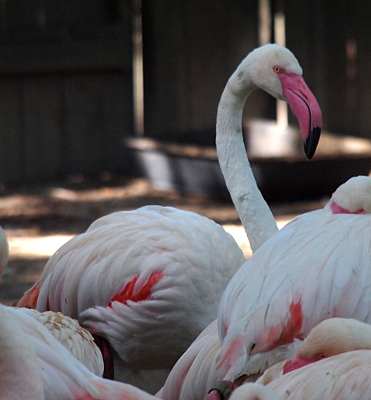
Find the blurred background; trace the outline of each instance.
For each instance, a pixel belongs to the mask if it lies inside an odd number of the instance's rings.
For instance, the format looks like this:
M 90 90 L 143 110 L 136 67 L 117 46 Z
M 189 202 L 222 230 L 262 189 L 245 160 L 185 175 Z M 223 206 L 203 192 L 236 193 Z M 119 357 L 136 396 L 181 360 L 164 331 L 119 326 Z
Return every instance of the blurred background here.
M 156 160 L 162 181 L 154 183 L 165 189 L 174 187 L 189 192 L 208 190 L 223 195 L 223 181 L 216 171 L 215 188 L 189 188 L 182 171 L 170 171 L 179 167 L 172 150 L 164 146 L 163 140 L 179 144 L 213 146 L 217 104 L 227 79 L 247 53 L 259 45 L 275 41 L 291 49 L 303 66 L 305 80 L 317 98 L 323 111 L 324 129 L 335 134 L 370 139 L 371 113 L 371 48 L 369 44 L 371 3 L 327 0 L 205 0 L 201 1 L 141 0 L 0 0 L 0 182 L 5 186 L 82 176 L 98 176 L 102 174 L 144 174 L 148 160 L 143 158 L 143 150 L 155 150 L 149 157 L 162 156 Z M 286 124 L 297 123 L 288 110 L 264 93 L 258 91 L 251 96 L 246 106 L 244 123 L 246 127 L 252 126 L 251 155 L 252 161 L 262 158 L 255 166 L 258 176 L 267 176 L 258 182 L 271 200 L 285 200 L 285 192 L 292 192 L 298 182 L 273 196 L 267 189 L 278 180 L 269 177 L 270 171 L 266 158 L 276 157 L 275 162 L 283 162 L 282 157 L 293 157 L 288 161 L 297 161 L 296 168 L 315 168 L 318 163 L 321 183 L 315 196 L 333 188 L 346 179 L 340 163 L 322 164 L 319 156 L 312 166 L 301 166 L 304 159 L 302 149 L 296 151 L 297 128 L 292 132 Z M 363 158 L 370 152 L 368 141 L 352 141 L 345 150 L 343 141 L 331 141 L 325 150 L 351 164 L 348 153 L 357 152 L 358 164 L 367 163 Z M 281 132 L 256 141 L 254 132 L 275 130 L 268 124 L 262 128 L 256 121 L 277 119 Z M 185 154 L 208 161 L 216 156 L 211 153 L 205 156 L 199 148 Z M 274 166 L 280 175 L 295 174 L 292 163 L 288 165 Z M 298 191 L 293 198 L 305 197 L 316 182 L 310 179 L 309 185 Z M 358 169 L 348 165 L 353 168 L 347 175 L 357 173 Z M 266 142 L 273 142 L 273 154 Z M 138 138 L 156 139 L 149 142 Z M 316 168 L 308 176 L 318 173 Z M 334 174 L 339 177 L 332 183 Z
M 0 222 L 11 240 L 11 264 L 1 286 L 2 300 L 19 297 L 37 278 L 46 260 L 64 241 L 83 230 L 96 218 L 109 212 L 152 203 L 173 205 L 203 213 L 221 223 L 239 224 L 218 166 L 214 144 L 217 105 L 227 80 L 244 57 L 257 46 L 271 42 L 286 45 L 297 57 L 303 69 L 305 80 L 322 107 L 324 132 L 315 157 L 310 161 L 305 160 L 296 122 L 285 104 L 260 91 L 253 93 L 247 102 L 243 121 L 247 150 L 259 186 L 277 216 L 302 212 L 323 205 L 316 203 L 293 206 L 293 201 L 322 201 L 351 176 L 370 173 L 371 167 L 371 49 L 371 2 L 338 0 L 46 0 L 0 0 Z M 29 242 L 25 249 L 25 238 L 48 237 L 62 235 L 57 241 Z

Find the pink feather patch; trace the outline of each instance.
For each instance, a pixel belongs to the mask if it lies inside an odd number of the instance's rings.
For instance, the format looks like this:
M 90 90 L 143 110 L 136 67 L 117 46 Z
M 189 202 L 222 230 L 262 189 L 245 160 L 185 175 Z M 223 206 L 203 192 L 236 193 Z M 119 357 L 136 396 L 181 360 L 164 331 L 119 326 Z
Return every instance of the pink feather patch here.
M 302 335 L 300 333 L 302 326 L 302 311 L 301 300 L 297 303 L 291 303 L 289 309 L 290 313 L 290 317 L 287 323 L 279 337 L 275 339 L 272 349 L 273 348 L 292 342 L 294 338 L 302 339 Z M 273 337 L 276 335 L 272 331 Z M 274 332 L 275 328 L 272 328 Z M 269 335 L 268 340 L 269 342 Z
M 41 284 L 40 279 L 33 287 L 26 292 L 22 298 L 18 301 L 17 306 L 18 307 L 32 308 L 35 309 L 40 292 L 40 286 Z
M 296 303 L 291 303 L 289 307 L 289 311 L 290 315 L 286 325 L 282 328 L 281 324 L 269 328 L 267 332 L 264 333 L 264 340 L 261 340 L 261 343 L 257 343 L 253 350 L 249 354 L 255 354 L 268 351 L 285 344 L 291 343 L 295 338 L 300 339 L 304 339 L 300 332 L 302 327 L 302 322 L 303 318 L 301 300 Z
M 122 291 L 113 297 L 107 307 L 112 307 L 112 303 L 116 301 L 120 302 L 126 305 L 129 300 L 136 302 L 147 300 L 150 296 L 153 288 L 155 284 L 163 278 L 163 271 L 158 271 L 160 272 L 155 272 L 151 274 L 146 282 L 134 296 L 134 291 L 135 285 L 138 280 L 140 276 L 139 275 L 135 276 L 132 280 L 128 282 Z

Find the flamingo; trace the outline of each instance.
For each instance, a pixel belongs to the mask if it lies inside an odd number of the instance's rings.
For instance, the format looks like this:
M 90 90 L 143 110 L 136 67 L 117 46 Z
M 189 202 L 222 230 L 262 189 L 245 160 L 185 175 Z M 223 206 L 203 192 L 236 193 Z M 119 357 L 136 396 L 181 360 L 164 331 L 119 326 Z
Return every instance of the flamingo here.
M 307 400 L 368 400 L 371 395 L 371 382 L 369 378 L 371 371 L 371 350 L 356 350 L 333 356 L 290 372 L 274 380 L 265 386 L 258 383 L 251 383 L 245 384 L 235 389 L 231 395 L 230 400 L 250 400 L 254 399 L 265 400 L 292 400 L 296 399 Z
M 367 176 L 353 177 L 337 189 L 330 200 L 323 209 L 307 213 L 294 219 L 262 246 L 237 272 L 231 280 L 221 299 L 218 317 L 218 328 L 222 344 L 215 367 L 223 377 L 222 380 L 233 386 L 234 380 L 242 374 L 248 375 L 257 373 L 252 364 L 252 355 L 258 355 L 264 360 L 272 349 L 289 344 L 296 338 L 301 339 L 307 335 L 313 327 L 323 320 L 333 317 L 353 318 L 366 322 L 371 322 L 370 296 L 371 282 L 370 266 L 371 246 L 369 225 L 371 221 L 371 178 Z M 220 398 L 217 390 L 212 390 L 207 399 Z
M 17 321 L 10 317 L 6 311 L 4 306 L 0 306 L 0 317 L 1 321 L 0 328 L 0 344 L 1 348 L 0 367 L 0 400 L 7 400 L 11 399 L 16 400 L 30 399 L 31 400 L 45 400 L 44 396 L 40 369 L 39 369 L 36 352 L 29 344 L 27 338 L 27 334 L 22 330 Z
M 44 325 L 62 345 L 68 349 L 73 356 L 74 356 L 87 367 L 90 371 L 99 376 L 103 376 L 104 368 L 104 363 L 101 351 L 95 343 L 94 339 L 90 332 L 79 325 L 78 321 L 62 314 L 63 313 L 50 311 L 41 313 L 35 309 L 23 308 L 19 308 L 19 312 L 29 314 Z
M 164 387 L 158 392 L 157 396 L 165 400 L 199 400 L 203 399 L 210 389 L 217 387 L 226 399 L 232 390 L 232 386 L 222 381 L 223 374 L 213 366 L 217 364 L 217 359 L 221 346 L 217 328 L 217 320 L 215 320 L 205 329 L 180 358 L 170 372 L 168 377 L 165 382 Z M 274 366 L 287 358 L 294 357 L 297 352 L 300 341 L 296 339 L 291 345 L 278 347 L 268 353 L 268 357 L 263 359 L 257 355 L 252 356 L 252 364 L 257 373 L 250 375 L 247 379 L 243 374 L 240 382 L 235 383 L 236 386 L 247 381 L 254 381 L 261 376 L 261 372 L 273 365 Z
M 242 223 L 245 228 L 253 253 L 278 230 L 272 214 L 256 184 L 246 153 L 243 141 L 241 121 L 244 106 L 250 93 L 259 88 L 270 94 L 274 97 L 288 102 L 293 113 L 298 119 L 307 158 L 312 158 L 319 140 L 322 122 L 321 111 L 317 101 L 302 77 L 302 69 L 292 52 L 285 47 L 275 44 L 267 44 L 256 49 L 249 53 L 229 79 L 223 92 L 218 107 L 216 129 L 216 144 L 219 163 L 228 189 Z
M 319 214 L 327 219 L 342 217 L 341 213 L 351 219 L 363 217 L 367 219 L 363 222 L 367 224 L 368 215 L 360 215 L 371 213 L 371 177 L 359 176 L 350 179 L 335 191 L 324 209 L 305 214 L 299 217 L 271 239 L 261 248 L 269 247 L 268 243 L 272 240 L 274 244 L 266 255 L 267 259 L 272 256 L 272 265 L 260 266 L 258 252 L 241 268 L 250 268 L 245 272 L 244 279 L 248 282 L 249 302 L 234 295 L 233 301 L 240 301 L 245 303 L 235 305 L 239 308 L 241 320 L 245 309 L 250 308 L 252 314 L 260 308 L 269 307 L 271 293 L 278 291 L 286 278 L 294 285 L 296 281 L 295 276 L 291 274 L 289 264 L 274 273 L 274 264 L 287 249 L 287 245 L 296 232 L 299 236 L 297 240 L 300 244 L 301 238 L 311 231 L 305 226 L 304 233 L 300 232 L 302 221 Z M 170 373 L 161 392 L 161 398 L 167 400 L 183 400 L 202 399 L 215 384 L 225 378 L 225 370 L 217 367 L 220 362 L 220 355 L 222 344 L 219 337 L 217 327 L 217 321 L 213 321 L 196 340 L 177 362 Z M 245 380 L 254 381 L 270 366 L 294 356 L 300 343 L 297 339 L 276 347 L 269 351 L 262 354 L 252 354 L 246 367 L 239 370 L 235 377 L 242 375 L 239 380 Z M 286 247 L 282 248 L 276 258 L 272 253 L 280 248 L 275 249 L 276 243 L 283 244 L 277 241 L 277 237 L 281 237 L 283 242 L 287 237 Z M 272 274 L 272 281 L 278 280 L 271 289 L 268 285 Z M 304 265 L 297 273 L 298 280 L 303 272 Z M 238 288 L 243 287 L 245 283 L 241 281 Z M 221 387 L 229 388 L 224 381 Z M 217 383 L 218 391 L 222 390 Z M 291 233 L 291 226 L 295 228 Z M 311 257 L 316 257 L 314 252 Z M 252 262 L 257 258 L 257 263 Z M 250 263 L 254 266 L 247 267 Z M 282 290 L 287 289 L 287 284 Z M 314 247 L 319 243 L 313 243 Z M 336 243 L 332 246 L 336 249 Z M 326 227 L 323 228 L 325 235 Z M 276 276 L 282 274 L 281 278 Z M 346 215 L 352 213 L 356 215 Z M 260 283 L 264 281 L 264 286 Z M 325 242 L 321 245 L 326 246 Z M 327 286 L 323 288 L 324 292 Z
M 321 113 L 317 102 L 303 81 L 301 68 L 293 54 L 287 49 L 278 45 L 270 44 L 254 50 L 246 57 L 229 80 L 221 98 L 218 109 L 216 142 L 220 166 L 233 201 L 246 231 L 253 253 L 278 230 L 276 225 L 268 222 L 272 220 L 270 210 L 264 201 L 256 185 L 250 183 L 254 178 L 244 148 L 241 125 L 242 111 L 247 98 L 254 89 L 261 88 L 275 97 L 289 101 L 292 110 L 299 120 L 308 159 L 313 155 L 319 138 L 321 122 Z M 218 349 L 219 341 L 214 322 L 210 326 L 207 338 L 202 336 L 202 344 L 198 339 L 178 362 L 172 370 L 161 393 L 163 399 L 188 399 L 204 396 L 209 383 L 221 377 L 219 372 L 208 368 Z M 294 351 L 296 347 L 292 346 L 286 353 L 279 350 L 271 358 L 270 364 L 263 363 L 259 370 L 286 357 Z M 247 202 L 255 205 L 254 209 L 245 206 Z M 251 187 L 249 192 L 240 191 L 245 187 Z M 262 224 L 264 218 L 269 220 Z M 260 210 L 257 214 L 256 209 Z
M 34 306 L 41 311 L 52 309 L 76 318 L 93 332 L 106 337 L 120 358 L 123 365 L 128 368 L 170 368 L 204 327 L 216 318 L 218 303 L 222 293 L 229 280 L 245 260 L 235 243 L 214 223 L 194 214 L 166 207 L 150 206 L 133 211 L 116 213 L 100 218 L 83 234 L 71 240 L 54 254 L 47 264 L 40 279 L 19 302 L 17 306 Z M 233 200 L 250 239 L 254 251 L 269 237 L 278 230 L 273 216 L 258 189 L 244 150 L 241 129 L 242 109 L 248 95 L 255 87 L 255 83 L 241 76 L 244 68 L 248 67 L 248 60 L 257 56 L 259 52 L 254 52 L 239 69 L 234 80 L 230 81 L 221 102 L 218 113 L 217 132 L 217 147 L 220 164 Z M 313 156 L 320 135 L 321 115 L 319 105 L 301 77 L 301 69 L 296 59 L 288 49 L 277 45 L 268 45 L 259 49 L 264 65 L 269 57 L 276 61 L 262 75 L 273 75 L 269 82 L 263 78 L 260 87 L 277 97 L 287 100 L 299 121 L 308 159 Z
M 104 379 L 94 374 L 70 353 L 42 323 L 33 315 L 17 308 L 0 305 L 0 339 L 2 352 L 0 358 L 0 383 L 1 391 L 0 400 L 22 400 L 26 399 L 37 400 L 92 400 L 96 399 L 105 400 L 155 400 L 155 397 L 133 386 L 119 382 Z
M 244 255 L 231 235 L 213 221 L 198 214 L 169 207 L 147 206 L 135 210 L 112 213 L 95 221 L 86 232 L 75 237 L 59 249 L 48 261 L 40 279 L 18 303 L 18 307 L 35 306 L 41 312 L 50 310 L 57 311 L 76 319 L 93 333 L 106 337 L 115 351 L 115 359 L 118 368 L 122 366 L 129 369 L 169 369 L 204 327 L 216 317 L 218 304 L 223 291 L 233 274 L 245 261 Z
M 292 359 L 281 362 L 274 365 L 265 371 L 263 375 L 257 380 L 257 383 L 267 384 L 278 377 L 309 364 L 313 363 L 338 354 L 356 350 L 371 350 L 371 325 L 365 323 L 351 318 L 331 318 L 321 322 L 311 330 L 309 334 L 298 347 L 296 354 Z

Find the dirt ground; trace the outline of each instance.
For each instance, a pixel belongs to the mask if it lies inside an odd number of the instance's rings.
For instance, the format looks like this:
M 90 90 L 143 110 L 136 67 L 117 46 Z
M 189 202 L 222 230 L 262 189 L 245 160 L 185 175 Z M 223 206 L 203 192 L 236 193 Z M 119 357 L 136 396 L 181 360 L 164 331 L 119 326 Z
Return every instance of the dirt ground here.
M 196 212 L 210 218 L 223 225 L 235 238 L 248 258 L 251 253 L 248 242 L 232 202 L 222 202 L 207 198 L 181 195 L 174 192 L 161 192 L 154 190 L 146 180 L 141 178 L 115 177 L 104 175 L 99 179 L 91 180 L 78 176 L 71 177 L 68 181 L 58 182 L 48 185 L 40 185 L 12 188 L 4 188 L 0 194 L 0 223 L 8 237 L 10 248 L 10 257 L 8 266 L 0 282 L 0 303 L 13 304 L 38 278 L 47 260 L 61 245 L 74 236 L 86 230 L 92 221 L 106 214 L 121 210 L 128 210 L 150 204 L 166 205 Z M 301 202 L 270 205 L 280 227 L 294 216 L 310 210 L 322 207 L 326 199 L 316 202 Z

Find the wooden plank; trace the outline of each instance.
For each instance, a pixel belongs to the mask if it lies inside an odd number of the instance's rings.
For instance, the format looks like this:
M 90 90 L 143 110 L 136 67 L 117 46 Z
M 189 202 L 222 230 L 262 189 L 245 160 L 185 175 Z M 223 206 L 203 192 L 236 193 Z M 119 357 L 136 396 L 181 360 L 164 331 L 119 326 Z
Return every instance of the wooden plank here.
M 157 137 L 164 134 L 177 135 L 177 128 L 181 123 L 181 108 L 186 105 L 182 100 L 187 93 L 182 84 L 185 74 L 183 73 L 187 63 L 187 56 L 186 49 L 182 48 L 184 41 L 182 36 L 184 31 L 183 26 L 184 19 L 181 12 L 181 1 L 159 0 L 155 2 L 148 0 L 142 0 L 143 18 L 143 46 L 144 68 L 144 102 L 145 134 L 152 137 Z M 186 107 L 182 112 L 187 112 Z
M 145 112 L 145 134 L 152 137 L 181 141 L 203 141 L 209 144 L 214 143 L 216 108 L 227 79 L 247 52 L 255 47 L 257 34 L 256 29 L 257 1 L 248 2 L 217 0 L 178 2 L 167 0 L 155 1 L 143 0 L 143 11 L 144 58 Z
M 132 85 L 131 75 L 107 73 L 97 74 L 81 74 L 67 76 L 65 80 L 65 133 L 63 138 L 65 159 L 64 168 L 65 173 L 71 174 L 75 173 L 94 174 L 104 171 L 123 172 L 128 166 L 127 151 L 124 146 L 124 136 L 133 135 L 133 118 Z
M 61 96 L 61 84 L 62 78 L 57 76 L 30 76 L 24 78 L 24 153 L 23 157 L 25 165 L 25 179 L 28 181 L 43 180 L 53 178 L 59 175 L 61 171 L 62 156 L 62 140 L 63 126 L 62 122 L 63 104 L 63 100 Z
M 0 183 L 18 183 L 23 181 L 23 146 L 21 133 L 24 125 L 22 103 L 23 105 L 23 95 L 22 91 L 23 81 L 21 77 L 14 78 L 0 79 Z
M 210 140 L 214 143 L 217 107 L 223 90 L 227 81 L 240 62 L 251 50 L 257 46 L 257 1 L 246 2 L 232 1 L 217 1 L 209 0 L 201 2 L 189 2 L 187 9 L 187 30 L 189 34 L 189 45 L 192 50 L 192 57 L 190 61 L 189 75 L 190 85 L 193 89 L 191 98 L 192 116 L 192 128 L 196 131 L 211 135 Z M 249 102 L 248 110 L 253 114 L 254 102 Z
M 0 43 L 0 52 L 2 59 L 0 66 L 0 75 L 5 75 L 41 73 L 55 73 L 102 70 L 113 70 L 117 69 L 127 71 L 131 71 L 131 43 L 128 45 L 127 41 L 121 38 L 115 39 L 106 39 L 84 40 L 74 42 L 60 43 L 40 43 L 8 44 Z
M 2 15 L 2 30 L 0 34 L 0 51 L 2 55 L 0 66 L 0 182 L 27 182 L 58 177 L 72 173 L 95 174 L 104 170 L 125 171 L 131 168 L 123 142 L 123 137 L 133 135 L 132 65 L 131 2 L 120 0 L 111 4 L 103 0 L 93 0 L 87 9 L 84 1 L 67 0 L 62 3 L 29 2 L 22 0 L 25 5 L 19 10 L 15 4 L 7 4 L 6 15 Z
M 338 133 L 371 138 L 371 115 L 369 111 L 369 105 L 371 101 L 371 82 L 369 73 L 371 66 L 371 58 L 369 48 L 369 38 L 371 34 L 371 26 L 369 20 L 371 12 L 371 2 L 353 2 L 329 0 L 325 2 L 319 0 L 298 2 L 294 0 L 285 0 L 284 7 L 286 19 L 287 45 L 297 56 L 304 70 L 304 77 L 319 101 L 322 110 L 325 129 Z
M 345 16 L 343 23 L 346 28 L 346 35 L 343 49 L 345 61 L 345 76 L 341 76 L 338 80 L 342 80 L 345 87 L 343 99 L 344 105 L 342 116 L 342 120 L 347 133 L 371 139 L 371 115 L 370 111 L 371 97 L 371 81 L 370 77 L 371 65 L 370 41 L 371 31 L 370 17 L 371 13 L 371 2 L 355 2 L 354 6 L 349 4 L 350 11 Z
M 101 101 L 100 90 L 102 86 L 101 79 L 101 74 L 77 74 L 66 76 L 64 89 L 65 109 L 64 159 L 64 171 L 68 174 L 78 173 L 87 174 L 99 172 L 103 167 L 103 159 L 101 152 L 103 143 L 102 138 L 102 132 L 104 128 L 104 117 L 100 111 L 101 105 Z
M 132 74 L 102 74 L 101 79 L 103 83 L 101 93 L 101 112 L 105 121 L 102 141 L 103 143 L 102 151 L 103 151 L 104 170 L 111 172 L 132 172 L 133 166 L 125 144 L 125 137 L 134 136 L 133 106 L 132 95 L 133 93 Z
M 330 101 L 329 103 L 328 92 L 327 66 L 328 54 L 332 50 L 328 48 L 328 31 L 326 11 L 327 5 L 321 0 L 309 0 L 298 2 L 294 0 L 285 0 L 283 10 L 285 15 L 286 33 L 286 46 L 294 53 L 303 69 L 304 79 L 316 97 L 320 104 L 325 121 L 327 119 L 329 109 L 334 108 Z M 297 119 L 289 112 L 289 121 L 297 126 Z M 335 70 L 342 68 L 340 63 L 333 66 Z M 338 34 L 341 34 L 339 30 Z

